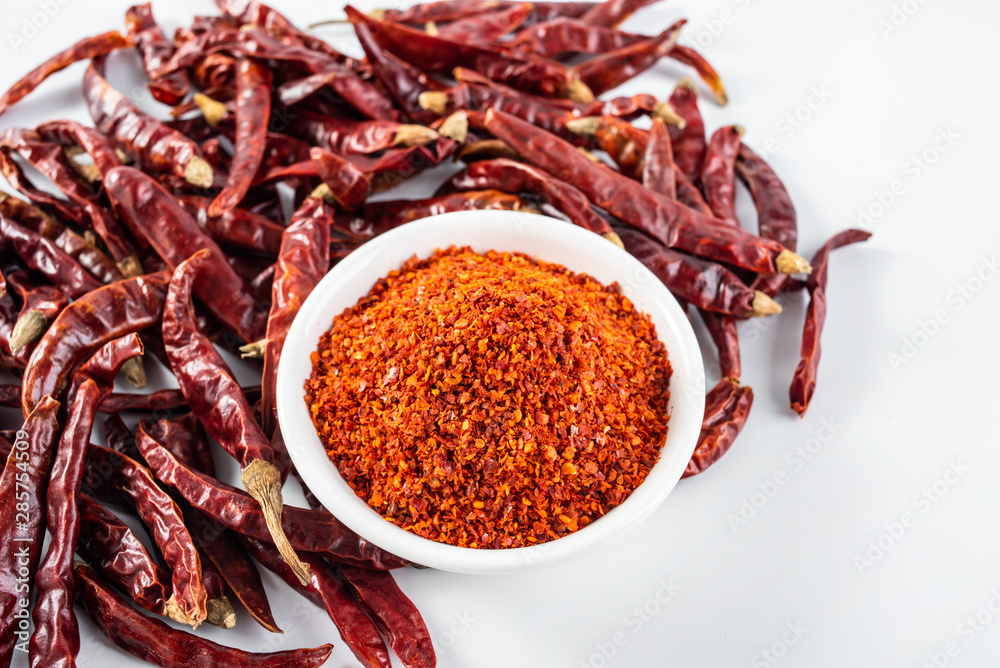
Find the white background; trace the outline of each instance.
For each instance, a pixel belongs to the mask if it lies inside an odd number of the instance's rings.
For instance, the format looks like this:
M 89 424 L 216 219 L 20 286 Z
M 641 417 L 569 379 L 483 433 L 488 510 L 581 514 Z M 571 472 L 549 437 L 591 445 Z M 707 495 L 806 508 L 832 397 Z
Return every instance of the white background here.
M 652 34 L 682 16 L 691 20 L 682 41 L 699 46 L 724 76 L 732 103 L 724 109 L 703 97 L 708 127 L 741 122 L 752 148 L 770 148 L 769 160 L 788 185 L 799 212 L 800 252 L 809 257 L 830 234 L 858 223 L 860 209 L 870 209 L 872 241 L 834 253 L 830 269 L 829 307 L 818 392 L 802 421 L 788 409 L 787 387 L 797 359 L 804 302 L 792 298 L 780 318 L 744 327 L 744 378 L 757 392 L 752 416 L 734 449 L 706 474 L 682 482 L 650 520 L 616 544 L 569 566 L 520 576 L 488 577 L 408 570 L 397 577 L 427 619 L 442 667 L 727 666 L 995 666 L 1000 656 L 1000 612 L 1000 563 L 997 411 L 1000 235 L 996 211 L 998 134 L 996 84 L 1000 7 L 996 3 L 857 0 L 823 3 L 788 0 L 680 0 L 645 10 L 624 27 Z M 80 36 L 122 27 L 126 1 L 63 0 L 52 18 L 39 15 L 44 1 L 8 2 L 0 22 L 0 89 Z M 243 613 L 234 631 L 204 630 L 214 640 L 259 650 L 334 642 L 338 647 L 328 666 L 357 666 L 326 616 L 272 578 L 265 577 L 283 636 L 268 635 Z M 0 119 L 2 127 L 67 116 L 90 122 L 78 94 L 82 65 L 60 74 Z M 84 621 L 80 666 L 136 666 Z M 206 0 L 176 0 L 155 5 L 156 16 L 170 29 L 215 8 Z M 683 69 L 665 62 L 624 90 L 667 96 Z M 337 15 L 337 3 L 288 1 L 278 7 L 300 25 Z M 334 28 L 321 33 L 339 48 L 351 49 L 347 30 Z M 925 337 L 920 326 L 937 314 L 944 322 Z M 112 77 L 126 91 L 141 80 L 119 73 Z M 752 229 L 754 212 L 745 196 L 739 212 Z M 430 192 L 427 181 L 406 186 L 408 195 Z M 807 461 L 795 452 L 810 444 L 815 452 Z M 34 31 L 21 45 L 10 39 Z M 895 527 L 908 512 L 910 527 Z M 765 659 L 767 647 L 783 656 Z M 891 352 L 907 361 L 893 365 Z

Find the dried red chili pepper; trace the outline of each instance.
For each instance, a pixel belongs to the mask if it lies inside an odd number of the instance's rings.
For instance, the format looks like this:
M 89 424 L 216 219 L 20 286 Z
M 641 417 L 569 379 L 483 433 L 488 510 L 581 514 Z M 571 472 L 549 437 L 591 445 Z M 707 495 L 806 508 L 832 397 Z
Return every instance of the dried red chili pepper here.
M 141 422 L 136 435 L 139 449 L 159 480 L 176 490 L 190 504 L 226 528 L 256 540 L 271 542 L 269 529 L 259 505 L 247 494 L 197 471 L 181 462 L 146 433 Z M 385 552 L 357 536 L 328 513 L 286 506 L 282 520 L 285 532 L 295 548 L 305 553 L 322 553 L 338 561 L 380 570 L 402 567 L 409 563 Z
M 235 610 L 225 593 L 225 582 L 214 564 L 201 553 L 202 569 L 202 578 L 207 594 L 207 601 L 206 605 L 207 613 L 205 621 L 214 626 L 225 629 L 232 629 L 236 624 L 236 617 Z
M 276 255 L 280 246 L 281 235 L 284 228 L 265 217 L 241 208 L 235 208 L 217 217 L 210 216 L 208 209 L 212 199 L 192 195 L 177 195 L 176 200 L 215 241 L 222 245 L 250 250 L 271 255 Z
M 250 341 L 259 339 L 264 329 L 266 316 L 250 296 L 246 285 L 224 260 L 225 254 L 168 191 L 144 173 L 132 167 L 119 167 L 111 170 L 105 177 L 105 188 L 120 217 L 135 234 L 146 239 L 170 268 L 174 268 L 197 251 L 204 249 L 212 254 L 214 260 L 205 269 L 195 285 L 196 294 L 215 315 L 240 337 Z
M 98 410 L 102 413 L 113 415 L 122 412 L 153 412 L 151 413 L 173 411 L 186 406 L 183 394 L 177 389 L 168 389 L 146 394 L 113 393 L 103 399 Z
M 707 147 L 701 174 L 701 185 L 706 200 L 717 218 L 738 226 L 735 208 L 736 191 L 735 186 L 735 164 L 741 145 L 741 137 L 745 130 L 739 126 L 725 126 L 718 129 L 712 136 Z
M 366 24 L 383 48 L 403 60 L 431 73 L 450 73 L 456 66 L 464 66 L 477 71 L 490 79 L 525 91 L 553 97 L 567 97 L 583 102 L 593 101 L 593 94 L 569 69 L 554 61 L 532 56 L 517 57 L 499 48 L 479 46 L 433 36 L 402 24 L 380 21 L 365 15 L 349 5 L 345 9 L 350 22 Z
M 281 525 L 282 502 L 280 473 L 273 463 L 274 453 L 267 439 L 254 419 L 247 401 L 227 366 L 209 340 L 197 330 L 190 296 L 196 275 L 209 255 L 206 251 L 201 251 L 179 265 L 173 274 L 164 309 L 163 337 L 170 362 L 181 389 L 193 411 L 208 431 L 240 464 L 244 486 L 259 505 L 272 539 L 286 560 L 304 583 L 308 577 L 308 569 L 301 564 Z
M 697 98 L 693 83 L 685 79 L 678 84 L 669 98 L 669 105 L 686 121 L 683 127 L 670 127 L 675 162 L 691 184 L 697 183 L 700 177 L 706 149 L 705 125 L 698 107 Z
M 130 333 L 158 324 L 162 316 L 163 303 L 169 281 L 169 274 L 163 272 L 120 281 L 88 293 L 73 302 L 63 311 L 39 342 L 28 365 L 23 382 L 23 412 L 27 416 L 44 395 L 59 396 L 65 388 L 66 381 L 75 368 L 106 343 Z
M 63 69 L 76 62 L 90 59 L 107 54 L 113 51 L 131 46 L 131 42 L 117 31 L 113 31 L 83 39 L 57 54 L 25 75 L 0 97 L 0 114 L 30 93 L 50 75 Z
M 721 376 L 739 379 L 741 375 L 741 356 L 738 329 L 736 321 L 733 317 L 701 309 L 699 312 L 717 349 Z M 776 309 L 780 311 L 780 307 L 773 302 Z
M 95 129 L 83 125 L 74 121 L 63 119 L 43 123 L 36 128 L 37 135 L 44 141 L 59 143 L 65 145 L 77 146 L 90 156 L 98 172 L 102 174 L 111 168 L 122 164 L 120 159 L 107 137 Z
M 79 630 L 73 608 L 74 593 L 73 560 L 80 529 L 77 499 L 80 493 L 89 440 L 97 405 L 102 391 L 93 380 L 87 379 L 80 387 L 72 404 L 67 423 L 53 461 L 46 497 L 48 529 L 51 537 L 48 549 L 35 577 L 37 598 L 32 615 L 35 627 L 30 639 L 29 652 L 34 665 L 73 665 L 80 646 Z
M 80 596 L 91 619 L 120 648 L 148 662 L 168 668 L 180 666 L 242 666 L 248 668 L 317 668 L 326 662 L 332 651 L 332 644 L 311 649 L 302 649 L 258 654 L 223 646 L 186 632 L 175 629 L 156 619 L 144 616 L 129 605 L 109 587 L 100 581 L 94 571 L 85 565 L 79 564 L 74 568 Z
M 15 407 L 19 408 L 21 405 L 21 388 L 20 384 L 4 384 L 0 386 L 0 406 L 9 407 Z
M 642 184 L 652 191 L 673 199 L 677 199 L 677 168 L 674 164 L 672 146 L 667 125 L 660 119 L 654 119 L 649 133 L 645 150 L 643 156 L 641 178 Z
M 77 500 L 80 518 L 80 534 L 76 549 L 78 554 L 107 581 L 126 591 L 132 599 L 144 608 L 156 614 L 164 615 L 170 594 L 169 575 L 153 559 L 143 544 L 123 521 L 88 496 L 81 494 Z
M 655 65 L 662 58 L 671 52 L 674 47 L 680 30 L 686 24 L 686 19 L 681 19 L 655 37 L 623 48 L 596 56 L 573 68 L 574 74 L 597 96 L 619 86 Z
M 637 11 L 658 1 L 659 0 L 607 0 L 592 7 L 580 16 L 580 20 L 589 24 L 615 27 L 619 25 Z
M 130 39 L 142 55 L 145 71 L 150 75 L 172 56 L 174 49 L 154 19 L 150 3 L 130 7 L 126 13 L 126 25 Z M 146 85 L 155 99 L 166 105 L 173 106 L 179 103 L 187 94 L 190 88 L 190 83 L 186 72 L 178 71 L 151 81 Z
M 710 217 L 715 216 L 699 189 L 689 181 L 682 171 L 678 167 L 675 173 L 676 198 L 680 203 L 705 215 Z M 769 296 L 773 296 L 769 291 Z M 788 250 L 794 250 L 793 247 Z
M 588 196 L 591 201 L 630 224 L 643 230 L 664 243 L 709 258 L 765 273 L 803 273 L 809 271 L 808 263 L 802 258 L 773 241 L 760 238 L 707 217 L 667 198 L 651 192 L 636 182 L 591 161 L 566 142 L 509 115 L 492 111 L 487 112 L 486 125 L 494 135 L 511 145 L 530 162 L 558 176 L 563 175 Z
M 376 120 L 398 120 L 401 116 L 389 97 L 371 82 L 343 66 L 336 63 L 329 63 L 323 70 L 307 77 L 285 82 L 278 90 L 279 98 L 284 105 L 289 106 L 328 86 L 335 93 L 364 117 Z
M 781 307 L 768 296 L 749 289 L 736 275 L 720 264 L 707 261 L 669 249 L 638 231 L 630 228 L 618 227 L 617 231 L 627 251 L 646 266 L 674 294 L 701 309 L 743 318 L 774 315 L 781 312 Z
M 523 210 L 525 206 L 522 200 L 517 196 L 494 190 L 463 192 L 418 200 L 389 200 L 369 203 L 354 213 L 336 212 L 334 219 L 333 230 L 353 238 L 367 240 L 406 223 L 433 215 L 454 211 L 484 209 Z
M 728 97 L 720 76 L 712 66 L 701 54 L 691 47 L 682 45 L 675 45 L 674 49 L 670 52 L 670 56 L 680 62 L 693 68 L 711 89 L 720 105 L 725 106 L 728 102 Z
M 334 574 L 331 568 L 316 555 L 306 555 L 311 575 L 309 583 L 300 583 L 272 546 L 252 539 L 245 539 L 244 544 L 249 552 L 258 562 L 284 579 L 286 583 L 317 606 L 323 608 L 337 627 L 341 637 L 365 668 L 390 668 L 391 662 L 388 651 L 377 627 L 353 599 L 347 588 Z
M 488 12 L 455 20 L 437 28 L 437 36 L 442 38 L 456 40 L 461 42 L 485 44 L 494 42 L 515 31 L 527 20 L 534 10 L 532 3 L 528 2 L 523 2 Z
M 456 192 L 461 192 L 494 189 L 513 194 L 531 193 L 542 197 L 572 223 L 601 235 L 620 246 L 620 240 L 606 219 L 593 210 L 585 195 L 571 185 L 538 168 L 508 159 L 497 159 L 472 163 L 441 186 L 435 195 L 440 196 Z
M 703 425 L 696 448 L 682 478 L 686 478 L 702 472 L 714 463 L 726 453 L 744 426 L 753 402 L 753 392 L 749 386 L 742 386 L 735 378 L 723 378 L 707 395 Z
M 352 211 L 365 203 L 371 191 L 371 176 L 365 173 L 344 158 L 318 147 L 313 147 L 309 154 L 319 176 L 327 188 L 322 193 L 324 198 L 329 197 L 341 207 Z
M 289 129 L 293 134 L 309 141 L 316 145 L 348 158 L 355 154 L 372 154 L 399 146 L 406 147 L 419 145 L 434 141 L 438 137 L 438 133 L 424 126 L 402 124 L 389 121 L 361 121 L 323 116 L 304 111 L 297 111 L 291 122 Z
M 739 150 L 736 165 L 736 173 L 747 186 L 757 210 L 759 232 L 761 236 L 773 239 L 792 250 L 797 250 L 797 218 L 794 206 L 782 181 L 768 164 L 744 144 Z M 774 297 L 787 283 L 787 278 L 782 275 L 761 275 L 755 281 L 753 287 Z
M 390 646 L 406 668 L 433 668 L 436 664 L 436 657 L 429 632 L 423 619 L 413 602 L 401 591 L 390 573 L 373 571 L 344 565 L 337 568 L 340 575 L 354 591 L 356 598 L 389 641 Z
M 9 341 L 11 353 L 17 356 L 26 347 L 38 340 L 58 315 L 69 304 L 69 299 L 64 292 L 52 285 L 34 284 L 30 277 L 22 271 L 16 270 L 5 273 L 7 282 L 21 300 L 21 308 Z
M 572 120 L 566 125 L 570 130 L 578 135 L 591 138 L 591 147 L 605 151 L 618 167 L 622 174 L 639 181 L 642 176 L 644 155 L 647 149 L 649 132 L 634 126 L 625 119 L 612 116 L 588 117 Z
M 21 226 L 0 214 L 0 245 L 18 255 L 28 267 L 42 274 L 71 298 L 76 299 L 91 291 L 101 287 L 101 283 L 88 272 L 74 259 L 59 248 L 49 239 Z
M 828 278 L 828 260 L 831 251 L 844 246 L 864 241 L 871 237 L 871 233 L 857 229 L 847 229 L 831 237 L 813 257 L 814 272 L 809 276 L 806 286 L 811 297 L 806 313 L 801 350 L 801 358 L 795 371 L 789 391 L 791 408 L 803 417 L 814 394 L 821 352 L 820 338 L 825 321 L 827 308 L 825 292 Z
M 429 22 L 445 23 L 487 12 L 508 8 L 519 3 L 515 1 L 499 0 L 439 0 L 439 1 L 419 3 L 405 9 L 395 9 L 375 10 L 379 15 L 390 21 L 418 25 L 423 25 Z M 578 17 L 596 6 L 597 2 L 535 2 L 531 21 L 547 21 L 560 16 Z
M 83 92 L 92 118 L 97 128 L 115 142 L 131 157 L 136 160 L 146 169 L 157 172 L 175 175 L 198 187 L 209 188 L 213 183 L 213 170 L 205 160 L 197 143 L 136 108 L 125 96 L 110 85 L 100 72 L 101 63 L 94 60 L 84 74 Z
M 547 57 L 556 57 L 563 54 L 578 53 L 593 54 L 604 53 L 618 50 L 649 38 L 645 36 L 620 31 L 610 26 L 589 24 L 579 19 L 561 17 L 548 22 L 536 24 L 520 31 L 511 43 L 511 47 L 519 52 L 535 53 Z
M 129 457 L 113 449 L 91 445 L 87 457 L 85 484 L 95 497 L 107 500 L 122 495 L 134 509 L 150 531 L 172 573 L 172 595 L 167 604 L 166 613 L 173 619 L 196 628 L 206 617 L 207 593 L 202 582 L 201 561 L 179 508 L 170 497 L 159 487 L 148 469 Z
M 271 95 L 272 77 L 271 70 L 261 61 L 245 57 L 238 63 L 236 79 L 236 134 L 233 157 L 226 186 L 216 197 L 208 211 L 209 216 L 217 217 L 233 209 L 245 196 L 260 165 L 264 154 L 267 130 L 271 114 Z
M 19 620 L 25 618 L 29 607 L 23 603 L 31 598 L 31 592 L 35 585 L 34 578 L 41 554 L 46 526 L 46 490 L 55 446 L 60 434 L 58 420 L 59 402 L 47 396 L 39 401 L 17 433 L 0 478 L 0 524 L 3 528 L 3 538 L 0 542 L 0 664 L 9 666 L 15 645 L 29 641 L 27 632 L 18 630 Z M 22 567 L 26 573 L 28 590 L 24 591 L 19 580 Z
M 233 86 L 238 59 L 225 53 L 214 52 L 206 55 L 197 61 L 191 70 L 192 79 L 196 86 L 204 91 L 213 90 L 228 89 Z

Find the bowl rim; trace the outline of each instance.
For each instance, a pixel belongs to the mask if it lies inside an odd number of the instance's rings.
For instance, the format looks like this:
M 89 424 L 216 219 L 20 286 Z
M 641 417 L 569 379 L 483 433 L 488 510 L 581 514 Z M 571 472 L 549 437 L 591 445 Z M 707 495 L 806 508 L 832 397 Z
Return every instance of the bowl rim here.
M 287 334 L 277 374 L 276 395 L 278 417 L 289 454 L 307 487 L 342 523 L 373 544 L 417 564 L 449 571 L 480 574 L 517 572 L 564 563 L 589 553 L 636 526 L 660 505 L 680 479 L 695 448 L 700 431 L 705 401 L 705 379 L 701 352 L 691 324 L 675 298 L 651 272 L 630 254 L 598 235 L 561 220 L 527 212 L 496 210 L 472 210 L 441 214 L 414 221 L 373 238 L 346 257 L 324 276 L 302 305 Z M 355 494 L 326 455 L 304 401 L 304 384 L 312 369 L 311 354 L 336 315 L 353 306 L 382 277 L 415 255 L 426 259 L 437 247 L 470 246 L 477 251 L 516 251 L 590 275 L 606 285 L 614 281 L 634 304 L 653 319 L 659 339 L 665 342 L 672 369 L 669 406 L 670 420 L 660 458 L 643 481 L 621 504 L 579 531 L 535 546 L 501 549 L 459 547 L 422 538 L 387 521 Z M 575 266 L 552 257 L 572 253 Z M 509 240 L 507 244 L 483 243 L 490 239 Z

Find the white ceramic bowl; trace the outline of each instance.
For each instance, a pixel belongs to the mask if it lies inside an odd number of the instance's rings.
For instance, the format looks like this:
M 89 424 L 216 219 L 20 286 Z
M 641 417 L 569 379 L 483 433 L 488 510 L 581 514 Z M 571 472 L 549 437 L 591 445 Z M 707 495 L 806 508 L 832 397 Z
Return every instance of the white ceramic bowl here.
M 662 503 L 681 476 L 697 442 L 704 410 L 704 380 L 702 356 L 691 326 L 673 296 L 641 263 L 603 238 L 565 222 L 543 216 L 509 211 L 471 211 L 443 214 L 407 224 L 370 241 L 341 261 L 319 284 L 301 308 L 288 334 L 277 376 L 277 410 L 285 441 L 294 463 L 310 490 L 339 520 L 366 539 L 392 553 L 424 566 L 465 573 L 505 573 L 564 563 L 592 551 L 633 528 Z M 304 402 L 304 384 L 312 372 L 310 356 L 336 316 L 367 294 L 376 281 L 414 255 L 424 258 L 449 245 L 470 246 L 477 251 L 517 251 L 588 274 L 606 285 L 616 281 L 637 308 L 650 315 L 673 367 L 668 434 L 659 460 L 643 483 L 620 505 L 579 531 L 537 546 L 508 549 L 478 549 L 457 547 L 419 537 L 388 522 L 356 496 L 327 457 Z

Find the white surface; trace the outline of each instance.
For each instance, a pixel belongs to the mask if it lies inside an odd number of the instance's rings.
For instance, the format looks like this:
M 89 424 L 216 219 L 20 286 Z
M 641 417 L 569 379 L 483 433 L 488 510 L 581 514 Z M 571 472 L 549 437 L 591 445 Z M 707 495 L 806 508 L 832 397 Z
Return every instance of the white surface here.
M 634 529 L 661 504 L 680 479 L 697 443 L 703 418 L 705 378 L 699 344 L 685 314 L 669 291 L 636 259 L 599 236 L 565 222 L 543 216 L 513 211 L 459 211 L 416 221 L 377 237 L 340 262 L 317 286 L 301 308 L 289 332 L 277 378 L 278 412 L 283 434 L 296 468 L 319 500 L 350 528 L 375 544 L 414 563 L 433 568 L 468 574 L 516 573 L 568 563 L 605 546 Z M 454 245 L 484 252 L 492 250 L 518 252 L 589 275 L 604 284 L 618 283 L 638 310 L 649 315 L 668 353 L 673 371 L 670 381 L 669 427 L 659 460 L 642 483 L 625 501 L 602 518 L 572 534 L 541 545 L 503 550 L 463 548 L 422 538 L 391 523 L 359 499 L 328 458 L 303 398 L 303 387 L 313 372 L 312 354 L 336 317 L 365 297 L 375 283 L 415 255 L 426 259 L 438 249 Z
M 895 182 L 900 195 L 871 223 L 872 241 L 833 254 L 830 270 L 829 309 L 817 395 L 803 421 L 787 409 L 787 386 L 796 362 L 804 303 L 792 298 L 781 317 L 744 326 L 744 379 L 756 389 L 754 413 L 734 449 L 706 474 L 684 481 L 642 527 L 606 549 L 564 567 L 516 576 L 466 576 L 434 571 L 406 571 L 398 579 L 428 620 L 442 668 L 530 668 L 752 666 L 865 667 L 943 665 L 961 668 L 995 666 L 1000 655 L 1000 540 L 995 523 L 1000 501 L 1000 439 L 997 428 L 1000 279 L 985 261 L 1000 257 L 1000 227 L 996 218 L 998 111 L 996 35 L 1000 6 L 987 1 L 851 0 L 831 4 L 786 0 L 675 0 L 645 11 L 625 27 L 653 33 L 681 15 L 691 19 L 682 42 L 700 45 L 728 84 L 731 102 L 724 110 L 704 101 L 709 127 L 737 122 L 748 128 L 747 142 L 760 151 L 773 139 L 768 158 L 786 182 L 800 213 L 800 249 L 808 256 L 833 232 L 857 224 L 859 207 L 874 207 Z M 45 2 L 10 3 L 0 20 L 1 89 L 77 37 L 121 26 L 127 2 L 69 0 L 15 53 L 10 40 Z M 335 641 L 334 668 L 357 665 L 324 615 L 269 576 L 266 583 L 284 636 L 265 635 L 244 613 L 233 631 L 206 630 L 212 639 L 257 650 Z M 63 115 L 88 120 L 78 92 L 82 67 L 61 74 L 1 118 L 0 125 L 29 124 Z M 106 644 L 85 620 L 80 667 L 142 665 Z M 170 29 L 214 8 L 208 0 L 160 2 L 155 9 Z M 666 62 L 625 89 L 666 95 L 683 70 Z M 333 16 L 338 3 L 285 2 L 280 7 L 299 24 Z M 914 519 L 899 538 L 881 538 L 888 550 L 862 573 L 854 563 L 907 512 Z M 887 357 L 915 338 L 922 344 L 908 362 L 894 369 Z M 753 498 L 760 506 L 746 524 L 731 528 L 730 518 Z M 948 320 L 925 340 L 918 332 L 937 313 Z M 953 462 L 969 468 L 952 484 L 944 482 Z M 322 34 L 346 49 L 345 30 L 331 29 Z M 933 148 L 940 133 L 951 130 L 954 142 Z M 749 227 L 754 217 L 744 196 L 740 212 Z M 772 646 L 783 657 L 769 662 L 761 653 Z M 913 160 L 928 152 L 926 170 Z

